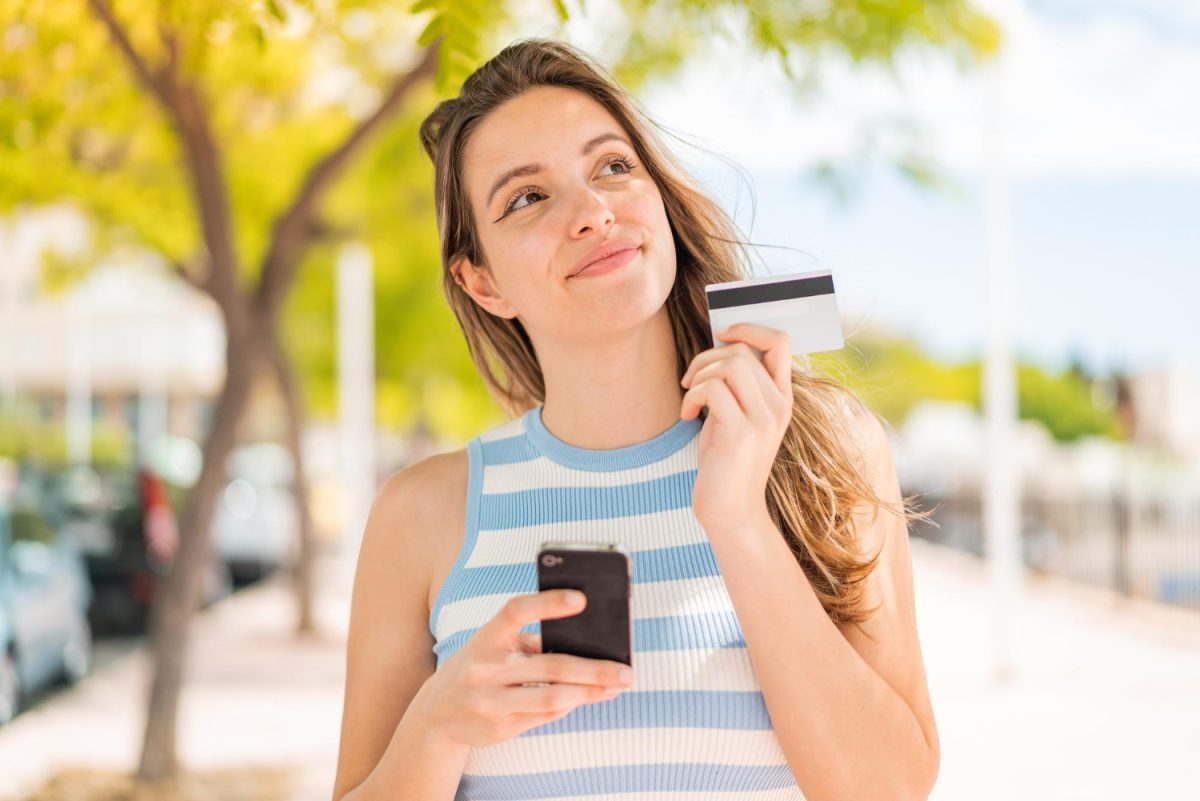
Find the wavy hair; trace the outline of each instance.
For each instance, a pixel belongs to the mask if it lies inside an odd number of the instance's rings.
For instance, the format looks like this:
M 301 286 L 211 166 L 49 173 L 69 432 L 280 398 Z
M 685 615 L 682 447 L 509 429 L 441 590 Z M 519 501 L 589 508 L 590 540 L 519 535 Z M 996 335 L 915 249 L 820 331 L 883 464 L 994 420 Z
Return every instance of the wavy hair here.
M 603 68 L 574 46 L 552 39 L 536 38 L 515 41 L 467 77 L 457 97 L 440 102 L 419 127 L 420 140 L 435 169 L 434 195 L 439 236 L 443 292 L 465 336 L 469 352 L 494 399 L 513 417 L 544 401 L 545 381 L 529 335 L 517 319 L 504 319 L 484 311 L 455 281 L 450 267 L 463 256 L 488 271 L 463 175 L 463 155 L 470 136 L 489 113 L 533 86 L 558 86 L 583 92 L 602 105 L 624 129 L 662 197 L 677 251 L 677 278 L 666 302 L 677 354 L 677 378 L 681 378 L 695 355 L 711 347 L 705 285 L 749 277 L 749 254 L 734 222 L 705 192 L 654 134 L 654 123 Z M 832 621 L 860 626 L 875 610 L 865 608 L 865 581 L 877 563 L 879 552 L 864 554 L 855 535 L 855 505 L 885 509 L 905 518 L 905 524 L 926 515 L 910 511 L 905 498 L 898 510 L 875 494 L 848 446 L 859 414 L 874 415 L 849 387 L 835 380 L 792 368 L 793 415 L 771 471 L 766 490 L 767 508 Z

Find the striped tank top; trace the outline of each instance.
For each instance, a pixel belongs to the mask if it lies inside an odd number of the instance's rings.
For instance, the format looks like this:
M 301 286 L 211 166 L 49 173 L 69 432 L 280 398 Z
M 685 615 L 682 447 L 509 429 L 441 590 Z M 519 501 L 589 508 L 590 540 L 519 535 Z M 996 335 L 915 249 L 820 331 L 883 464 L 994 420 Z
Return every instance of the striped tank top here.
M 469 751 L 455 801 L 513 801 L 539 799 L 605 801 L 797 801 L 803 799 L 775 735 L 739 623 L 709 541 L 691 509 L 701 419 L 681 420 L 655 438 L 627 447 L 597 450 L 575 447 L 557 438 L 543 425 L 540 404 L 522 416 L 478 435 L 468 443 L 469 479 L 464 543 L 431 609 L 430 624 L 438 668 L 513 596 L 537 592 L 536 554 L 543 540 L 623 543 L 632 558 L 631 610 L 634 684 L 612 700 L 585 703 L 558 719 L 527 730 L 513 739 Z M 521 628 L 521 632 L 540 633 L 540 620 Z

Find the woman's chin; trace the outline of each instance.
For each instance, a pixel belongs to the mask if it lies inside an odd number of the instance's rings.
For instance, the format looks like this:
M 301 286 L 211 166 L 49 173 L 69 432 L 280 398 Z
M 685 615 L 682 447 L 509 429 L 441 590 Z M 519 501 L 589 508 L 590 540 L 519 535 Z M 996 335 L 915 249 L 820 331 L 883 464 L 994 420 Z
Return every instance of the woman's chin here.
M 666 314 L 665 304 L 669 293 L 649 292 L 645 286 L 630 286 L 628 291 L 621 291 L 617 288 L 601 297 L 589 299 L 588 303 L 580 304 L 579 319 L 589 321 L 589 328 L 607 331 L 632 330 L 651 321 L 660 314 Z

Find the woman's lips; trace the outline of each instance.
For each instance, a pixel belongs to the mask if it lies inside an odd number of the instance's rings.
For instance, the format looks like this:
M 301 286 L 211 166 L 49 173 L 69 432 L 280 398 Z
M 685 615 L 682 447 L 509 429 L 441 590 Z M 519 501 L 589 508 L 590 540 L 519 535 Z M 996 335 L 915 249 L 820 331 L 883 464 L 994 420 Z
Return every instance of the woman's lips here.
M 640 247 L 624 250 L 592 263 L 570 277 L 574 278 L 599 276 L 613 271 L 623 266 L 633 259 L 640 251 Z

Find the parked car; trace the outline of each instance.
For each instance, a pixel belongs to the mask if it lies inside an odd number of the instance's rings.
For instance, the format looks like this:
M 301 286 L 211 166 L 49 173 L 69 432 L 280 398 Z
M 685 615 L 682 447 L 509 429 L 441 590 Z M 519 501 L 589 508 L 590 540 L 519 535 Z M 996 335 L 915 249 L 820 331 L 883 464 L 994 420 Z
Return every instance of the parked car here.
M 226 563 L 238 584 L 254 581 L 282 566 L 292 564 L 298 547 L 298 519 L 291 489 L 293 466 L 290 454 L 285 447 L 272 443 L 260 443 L 241 447 L 232 454 L 227 462 L 228 482 L 221 495 L 213 522 L 213 542 L 216 550 Z
M 272 441 L 242 445 L 231 453 L 225 464 L 225 485 L 217 498 L 210 532 L 214 549 L 229 569 L 236 586 L 254 581 L 282 566 L 293 564 L 298 548 L 298 520 L 292 494 L 294 468 L 291 455 L 286 447 Z M 193 486 L 201 472 L 203 460 L 200 444 L 185 437 L 167 436 L 159 439 L 150 450 L 149 460 L 159 474 L 168 478 L 173 488 Z
M 176 515 L 180 492 L 172 488 L 155 472 L 147 468 L 130 469 L 79 466 L 58 470 L 44 476 L 46 507 L 54 522 L 70 534 L 84 555 L 95 598 L 88 614 L 96 633 L 135 633 L 145 631 L 159 578 L 171 571 L 180 544 Z M 232 593 L 232 580 L 225 562 L 211 548 L 204 569 L 203 605 L 207 606 Z
M 40 510 L 38 487 L 18 481 L 0 491 L 0 681 L 0 726 L 12 719 L 32 693 L 61 681 L 74 684 L 88 674 L 91 664 L 91 629 L 87 613 L 93 597 L 83 558 L 72 539 L 55 530 Z

